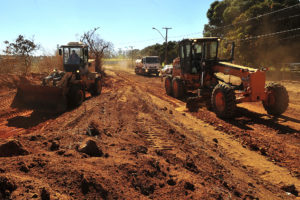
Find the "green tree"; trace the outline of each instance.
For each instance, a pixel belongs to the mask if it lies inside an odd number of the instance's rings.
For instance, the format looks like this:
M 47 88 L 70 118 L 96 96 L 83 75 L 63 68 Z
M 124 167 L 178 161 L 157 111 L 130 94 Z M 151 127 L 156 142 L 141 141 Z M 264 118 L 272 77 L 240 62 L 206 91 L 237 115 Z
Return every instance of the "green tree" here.
M 298 0 L 223 0 L 223 1 L 214 1 L 207 12 L 209 23 L 204 26 L 204 36 L 215 36 L 220 37 L 228 41 L 235 41 L 237 45 L 236 54 L 236 61 L 242 64 L 258 66 L 265 65 L 272 65 L 284 62 L 299 62 L 300 53 L 299 48 L 300 41 L 299 38 L 300 31 L 292 31 L 282 32 L 288 30 L 292 30 L 300 27 L 300 8 Z M 286 8 L 288 9 L 281 10 L 281 9 Z
M 159 56 L 162 63 L 165 59 L 165 43 L 161 44 L 158 44 L 157 42 L 157 44 L 146 47 L 145 48 L 141 50 L 141 55 L 144 56 Z M 178 42 L 174 41 L 169 41 L 168 44 L 168 48 L 167 63 L 172 63 L 174 59 L 178 56 Z
M 23 62 L 25 66 L 25 73 L 26 75 L 29 71 L 32 63 L 33 58 L 32 56 L 33 52 L 39 48 L 39 45 L 36 44 L 33 39 L 25 39 L 23 35 L 19 35 L 17 39 L 13 42 L 5 41 L 4 42 L 6 45 L 6 49 L 3 51 L 8 55 L 13 55 L 19 57 Z

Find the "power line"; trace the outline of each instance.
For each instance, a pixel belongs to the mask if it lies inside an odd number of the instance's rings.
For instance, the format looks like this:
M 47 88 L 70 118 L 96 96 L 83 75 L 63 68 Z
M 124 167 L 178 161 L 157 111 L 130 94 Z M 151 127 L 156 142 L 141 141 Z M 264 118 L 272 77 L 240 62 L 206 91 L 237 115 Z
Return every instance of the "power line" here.
M 294 35 L 287 37 L 279 39 L 280 41 L 283 40 L 289 40 L 295 38 L 300 37 L 300 34 L 295 34 L 297 35 Z
M 233 26 L 244 23 L 251 21 L 255 19 L 258 19 L 265 16 L 275 14 L 273 13 L 278 13 L 284 11 L 295 7 L 300 6 L 300 3 L 281 9 L 271 12 L 259 15 L 255 17 L 250 18 L 246 20 L 242 21 L 236 23 L 223 26 L 213 28 L 213 30 L 217 30 L 226 28 L 232 26 Z
M 280 31 L 266 34 L 259 35 L 245 38 L 241 39 L 232 40 L 228 40 L 231 42 L 236 41 L 245 41 L 254 39 L 258 39 L 267 37 L 271 37 L 279 34 L 291 32 L 295 31 L 300 30 L 300 26 L 299 28 L 292 29 Z M 223 38 L 221 39 L 225 39 L 227 38 Z
M 232 26 L 233 26 L 247 22 L 252 21 L 252 20 L 261 18 L 265 16 L 271 15 L 277 13 L 279 13 L 283 11 L 288 10 L 292 8 L 300 6 L 300 3 L 284 8 L 278 10 L 253 17 L 246 20 L 242 21 L 236 23 L 218 27 L 213 28 L 213 30 L 217 30 L 226 28 Z M 126 45 L 134 43 L 141 43 L 160 40 L 160 38 L 154 38 L 150 39 L 143 40 L 137 41 L 127 42 L 121 43 L 117 43 L 120 45 Z M 171 36 L 168 38 L 185 38 L 194 35 L 202 34 L 202 32 L 195 32 L 193 33 L 188 33 L 183 35 Z M 284 32 L 275 32 L 277 33 L 273 33 L 256 36 L 251 37 L 243 39 L 237 41 L 246 40 L 254 39 L 260 37 L 272 36 L 272 34 L 277 34 L 286 33 Z M 299 15 L 293 15 L 286 18 L 292 18 L 299 17 Z M 297 30 L 299 29 L 291 29 L 291 31 Z

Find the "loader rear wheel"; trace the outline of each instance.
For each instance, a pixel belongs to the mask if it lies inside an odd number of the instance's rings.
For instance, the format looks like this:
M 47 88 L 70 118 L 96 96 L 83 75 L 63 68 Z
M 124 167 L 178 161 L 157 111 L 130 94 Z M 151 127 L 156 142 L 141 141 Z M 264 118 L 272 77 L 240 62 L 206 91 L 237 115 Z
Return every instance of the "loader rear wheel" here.
M 285 87 L 277 83 L 270 83 L 266 85 L 266 88 L 267 96 L 265 101 L 263 101 L 263 105 L 268 114 L 276 116 L 280 115 L 284 112 L 285 112 L 288 106 L 289 102 L 289 98 L 288 93 Z
M 236 99 L 234 90 L 228 85 L 224 84 L 217 84 L 212 93 L 211 100 L 212 106 L 214 111 L 217 115 L 218 117 L 223 118 L 231 118 L 234 116 L 236 108 Z
M 185 92 L 184 91 L 184 86 L 183 81 L 178 78 L 174 78 L 172 81 L 173 96 L 176 98 L 180 98 L 179 99 L 183 97 Z
M 97 96 L 101 94 L 102 88 L 102 83 L 101 79 L 97 78 L 99 79 L 95 79 L 95 82 L 92 88 L 91 92 L 92 96 Z
M 166 94 L 170 96 L 172 96 L 172 77 L 171 76 L 167 76 L 165 80 L 165 86 Z

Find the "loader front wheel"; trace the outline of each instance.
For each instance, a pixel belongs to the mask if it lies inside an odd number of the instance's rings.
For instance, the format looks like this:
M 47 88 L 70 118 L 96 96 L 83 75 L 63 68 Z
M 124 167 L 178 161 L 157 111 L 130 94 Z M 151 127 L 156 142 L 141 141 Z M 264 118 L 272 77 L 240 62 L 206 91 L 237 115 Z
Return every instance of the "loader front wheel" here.
M 171 76 L 167 76 L 165 80 L 165 86 L 166 94 L 170 96 L 172 96 L 172 77 Z
M 212 93 L 211 100 L 212 107 L 217 116 L 221 118 L 231 118 L 234 116 L 236 108 L 236 99 L 234 90 L 228 85 L 224 84 L 217 84 Z
M 270 83 L 266 85 L 266 99 L 267 100 L 263 101 L 263 105 L 268 114 L 276 116 L 280 115 L 284 112 L 285 112 L 288 106 L 289 102 L 289 98 L 288 93 L 285 87 L 277 83 Z
M 99 79 L 95 79 L 95 83 L 94 84 L 91 92 L 92 96 L 97 96 L 101 94 L 102 88 L 102 83 L 101 79 L 97 78 Z
M 72 107 L 76 107 L 81 105 L 85 98 L 85 95 L 83 90 L 78 86 L 73 86 L 71 89 L 69 97 L 69 105 Z

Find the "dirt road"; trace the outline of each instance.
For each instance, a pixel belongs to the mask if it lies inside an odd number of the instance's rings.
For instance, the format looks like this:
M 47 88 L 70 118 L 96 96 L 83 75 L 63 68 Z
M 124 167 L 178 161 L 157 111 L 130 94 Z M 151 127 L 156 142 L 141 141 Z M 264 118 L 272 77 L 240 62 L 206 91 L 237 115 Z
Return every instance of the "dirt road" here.
M 28 153 L 17 156 L 0 156 L 0 197 L 16 199 L 30 199 L 50 195 L 51 199 L 296 199 L 300 190 L 300 166 L 299 147 L 300 143 L 299 98 L 293 84 L 287 82 L 291 100 L 290 107 L 283 117 L 275 119 L 267 115 L 259 104 L 241 104 L 235 119 L 226 121 L 217 118 L 214 114 L 201 107 L 197 113 L 186 112 L 184 100 L 175 99 L 166 95 L 160 77 L 137 76 L 132 71 L 107 67 L 106 71 L 107 75 L 101 96 L 88 99 L 80 107 L 57 116 L 27 111 L 12 110 L 8 107 L 16 90 L 10 89 L 0 94 L 0 144 L 13 139 L 21 144 Z M 95 141 L 102 153 L 97 156 L 90 156 L 77 150 L 88 138 Z

